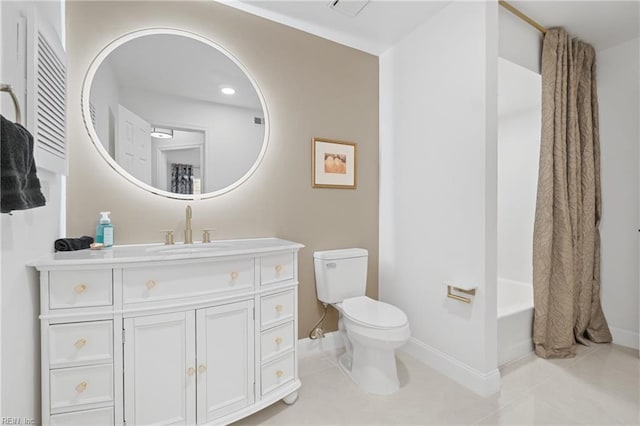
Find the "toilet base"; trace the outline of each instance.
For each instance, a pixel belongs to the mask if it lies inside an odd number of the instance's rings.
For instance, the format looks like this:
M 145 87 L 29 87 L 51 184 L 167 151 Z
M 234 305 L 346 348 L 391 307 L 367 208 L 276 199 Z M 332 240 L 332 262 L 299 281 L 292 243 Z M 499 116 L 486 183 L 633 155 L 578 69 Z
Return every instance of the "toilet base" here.
M 353 345 L 353 354 L 345 353 L 339 359 L 338 365 L 358 386 L 366 392 L 379 395 L 388 395 L 397 392 L 400 387 L 397 375 L 395 352 L 393 349 L 380 349 L 363 347 L 357 343 Z

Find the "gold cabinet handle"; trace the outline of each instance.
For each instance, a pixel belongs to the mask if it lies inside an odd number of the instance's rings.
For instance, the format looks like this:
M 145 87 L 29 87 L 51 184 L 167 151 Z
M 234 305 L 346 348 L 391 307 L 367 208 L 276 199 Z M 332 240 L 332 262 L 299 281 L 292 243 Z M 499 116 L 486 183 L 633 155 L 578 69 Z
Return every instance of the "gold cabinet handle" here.
M 231 272 L 230 276 L 233 281 L 237 280 L 239 276 L 239 273 L 234 271 L 235 272 Z
M 196 368 L 190 367 L 187 371 L 188 376 L 192 376 L 194 375 L 196 370 L 194 369 Z
M 275 311 L 277 312 L 281 312 L 283 310 L 283 306 L 280 304 L 279 304 L 275 306 Z
M 276 376 L 279 378 L 283 377 L 284 373 L 282 370 L 277 370 L 276 372 Z
M 155 280 L 150 280 L 145 283 L 146 288 L 149 290 L 153 289 L 157 284 Z
M 79 284 L 74 287 L 74 291 L 78 294 L 82 293 L 87 290 L 87 285 L 83 284 Z
M 87 342 L 86 339 L 82 338 L 80 339 L 78 339 L 74 344 L 74 346 L 78 349 L 79 349 L 85 346 Z
M 208 368 L 204 365 L 200 365 L 198 368 L 198 373 L 201 374 L 205 373 L 207 369 Z
M 89 384 L 85 381 L 84 381 L 75 386 L 75 390 L 78 392 L 76 393 L 81 393 L 85 391 L 88 385 Z
M 283 266 L 279 264 L 275 266 L 275 270 L 277 274 L 280 274 L 282 272 Z
M 276 337 L 274 341 L 276 345 L 280 345 L 282 342 L 282 338 L 280 337 Z

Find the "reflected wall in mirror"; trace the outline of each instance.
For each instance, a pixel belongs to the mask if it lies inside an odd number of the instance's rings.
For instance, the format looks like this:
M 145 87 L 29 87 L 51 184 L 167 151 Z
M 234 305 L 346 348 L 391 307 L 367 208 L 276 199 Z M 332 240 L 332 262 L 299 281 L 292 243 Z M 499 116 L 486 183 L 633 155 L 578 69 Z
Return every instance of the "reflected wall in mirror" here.
M 218 45 L 193 33 L 170 29 L 149 29 L 127 34 L 108 45 L 93 61 L 84 82 L 82 105 L 85 123 L 92 140 L 108 163 L 127 179 L 145 189 L 168 197 L 186 199 L 206 198 L 222 194 L 240 185 L 255 171 L 265 153 L 268 136 L 268 120 L 265 102 L 257 85 L 237 59 Z

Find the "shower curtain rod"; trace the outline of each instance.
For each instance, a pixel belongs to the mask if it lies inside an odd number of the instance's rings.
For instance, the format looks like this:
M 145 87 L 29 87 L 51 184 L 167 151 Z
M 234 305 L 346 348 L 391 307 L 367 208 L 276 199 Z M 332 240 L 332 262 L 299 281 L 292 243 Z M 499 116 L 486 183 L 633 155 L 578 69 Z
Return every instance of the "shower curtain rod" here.
M 519 18 L 535 28 L 543 34 L 547 31 L 545 27 L 539 24 L 535 21 L 510 4 L 506 1 L 502 0 L 498 0 L 499 4 Z

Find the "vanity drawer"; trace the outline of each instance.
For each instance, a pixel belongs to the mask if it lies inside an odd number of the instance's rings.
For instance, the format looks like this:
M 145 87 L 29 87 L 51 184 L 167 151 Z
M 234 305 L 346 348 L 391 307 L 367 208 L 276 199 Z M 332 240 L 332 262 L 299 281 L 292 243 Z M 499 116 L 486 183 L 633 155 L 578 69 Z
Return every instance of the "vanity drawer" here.
M 295 364 L 293 351 L 283 357 L 263 366 L 261 372 L 261 392 L 263 396 L 277 388 L 294 380 L 294 374 Z
M 264 330 L 283 322 L 293 320 L 295 304 L 293 289 L 288 291 L 261 297 L 261 328 Z
M 49 330 L 49 353 L 50 367 L 54 368 L 75 365 L 111 362 L 113 357 L 113 329 L 111 320 L 101 321 L 50 325 Z
M 293 279 L 294 275 L 294 255 L 290 253 L 275 255 L 261 257 L 261 284 L 265 285 Z
M 49 272 L 49 309 L 55 309 L 100 306 L 107 306 L 112 305 L 112 269 L 105 269 L 103 270 L 56 271 Z
M 114 425 L 114 411 L 113 407 L 107 407 L 105 408 L 70 412 L 68 413 L 52 415 L 50 418 L 50 425 L 55 426 L 69 425 L 70 426 L 85 426 L 89 425 L 96 426 Z
M 261 357 L 262 363 L 293 349 L 294 345 L 294 337 L 293 322 L 289 322 L 285 324 L 266 331 L 262 332 L 261 337 Z
M 51 410 L 63 409 L 73 407 L 94 403 L 108 402 L 113 400 L 113 372 L 112 364 L 105 364 L 96 366 L 82 367 L 78 367 L 58 369 L 50 371 L 50 402 Z
M 192 264 L 188 265 L 164 266 L 149 268 L 132 268 L 123 270 L 123 294 L 125 303 L 136 303 L 154 301 L 199 295 L 224 293 L 251 289 L 254 285 L 254 258 L 227 261 Z

